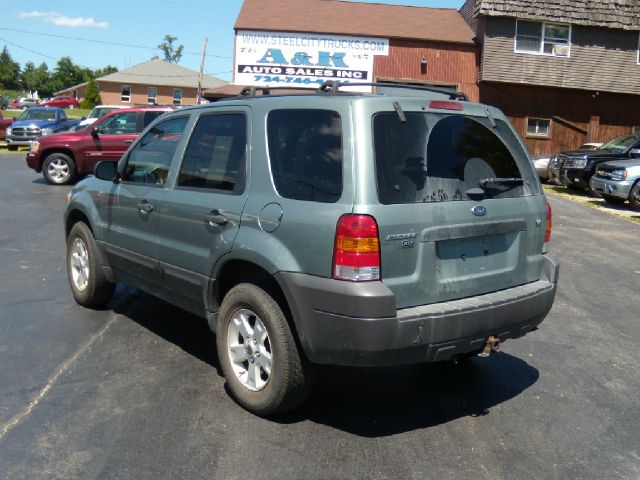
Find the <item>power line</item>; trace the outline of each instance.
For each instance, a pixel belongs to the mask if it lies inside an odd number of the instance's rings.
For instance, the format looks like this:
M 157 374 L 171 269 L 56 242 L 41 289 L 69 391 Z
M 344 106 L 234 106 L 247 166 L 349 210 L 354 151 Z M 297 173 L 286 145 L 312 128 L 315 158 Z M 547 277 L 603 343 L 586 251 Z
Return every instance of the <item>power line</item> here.
M 56 34 L 49 34 L 5 27 L 0 27 L 0 30 L 23 33 L 56 38 L 67 39 L 115 46 L 122 46 L 156 51 L 161 49 L 157 47 L 153 47 L 131 44 L 116 42 L 112 42 L 79 37 L 68 36 Z M 224 56 L 212 54 L 206 54 L 207 57 L 227 59 L 234 58 L 229 56 Z M 190 52 L 183 52 L 183 54 L 200 56 L 200 53 Z
M 191 78 L 196 77 L 199 75 L 196 71 L 194 74 L 176 75 L 168 75 L 146 74 L 139 74 L 124 72 L 114 72 L 121 74 L 134 77 L 142 77 L 165 78 Z M 17 48 L 55 61 L 59 61 L 59 59 L 43 53 L 23 47 L 10 41 L 9 41 L 2 37 L 0 37 L 0 41 L 5 42 L 5 43 Z M 226 72 L 211 73 L 207 72 L 206 74 L 210 76 L 215 75 L 226 73 L 231 73 L 231 71 L 224 71 Z M 96 70 L 94 68 L 78 64 L 75 64 L 79 67 L 91 70 Z

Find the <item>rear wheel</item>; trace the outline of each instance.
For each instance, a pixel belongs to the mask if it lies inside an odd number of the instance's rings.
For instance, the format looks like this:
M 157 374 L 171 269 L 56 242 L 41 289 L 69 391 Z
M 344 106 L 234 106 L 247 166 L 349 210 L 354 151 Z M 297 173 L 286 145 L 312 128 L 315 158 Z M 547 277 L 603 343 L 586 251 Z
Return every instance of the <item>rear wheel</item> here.
M 78 222 L 73 226 L 67 240 L 67 269 L 69 282 L 74 299 L 79 304 L 91 308 L 103 307 L 112 299 L 115 289 L 115 284 L 107 280 L 101 267 L 104 263 L 102 255 L 97 246 L 91 230 L 83 222 Z
M 58 185 L 64 185 L 72 183 L 75 179 L 77 174 L 74 160 L 68 154 L 56 152 L 48 155 L 43 162 L 43 175 L 48 183 Z
M 611 196 L 612 195 L 601 194 L 601 195 L 606 202 L 611 204 L 614 205 L 623 205 L 626 200 L 627 199 Z
M 219 360 L 233 398 L 242 406 L 248 410 L 259 415 L 270 415 L 290 410 L 301 404 L 306 398 L 310 389 L 312 369 L 300 351 L 286 318 L 278 303 L 263 289 L 253 284 L 243 283 L 231 289 L 224 298 L 219 314 L 218 326 L 216 334 Z
M 628 198 L 630 206 L 635 210 L 640 210 L 640 182 L 636 182 L 632 188 L 631 190 Z

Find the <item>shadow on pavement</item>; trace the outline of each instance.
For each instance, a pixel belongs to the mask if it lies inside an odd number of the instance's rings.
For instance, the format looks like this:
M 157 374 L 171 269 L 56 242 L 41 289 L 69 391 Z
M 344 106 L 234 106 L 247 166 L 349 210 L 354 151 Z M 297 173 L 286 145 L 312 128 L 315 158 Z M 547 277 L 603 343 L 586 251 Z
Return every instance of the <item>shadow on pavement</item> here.
M 130 287 L 119 284 L 112 306 L 114 312 L 122 315 L 137 323 L 154 334 L 174 344 L 190 355 L 216 368 L 220 377 L 222 374 L 217 357 L 215 337 L 205 320 L 145 293 Z
M 491 408 L 515 397 L 535 383 L 539 376 L 538 370 L 529 365 L 525 361 L 505 353 L 496 353 L 487 359 L 476 358 L 456 365 L 450 362 L 377 369 L 362 369 L 339 367 L 325 367 L 320 370 L 317 384 L 308 402 L 296 411 L 277 418 L 277 422 L 290 423 L 308 420 L 364 437 L 381 437 L 438 425 L 467 416 L 480 416 L 489 414 Z
M 307 421 L 322 424 L 357 435 L 367 437 L 381 437 L 439 425 L 462 417 L 488 415 L 491 408 L 515 397 L 535 383 L 539 377 L 539 371 L 519 358 L 499 352 L 486 359 L 474 358 L 455 365 L 451 362 L 382 368 L 319 367 L 315 387 L 306 403 L 295 411 L 269 419 L 283 425 Z M 222 376 L 215 345 L 215 336 L 209 329 L 206 321 L 151 296 L 128 287 L 119 286 L 113 306 L 115 312 L 123 315 L 202 361 L 216 368 L 218 375 Z

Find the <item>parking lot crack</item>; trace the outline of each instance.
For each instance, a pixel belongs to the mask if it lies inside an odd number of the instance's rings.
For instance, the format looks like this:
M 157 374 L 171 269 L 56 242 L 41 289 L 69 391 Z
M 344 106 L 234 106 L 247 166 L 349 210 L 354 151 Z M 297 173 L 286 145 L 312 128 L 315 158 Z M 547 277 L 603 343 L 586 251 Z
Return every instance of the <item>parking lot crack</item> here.
M 104 326 L 96 333 L 91 336 L 75 353 L 75 354 L 61 364 L 49 378 L 45 384 L 33 397 L 29 402 L 25 409 L 14 416 L 6 422 L 0 425 L 0 441 L 2 441 L 6 435 L 28 418 L 41 401 L 43 400 L 55 385 L 61 376 L 71 368 L 78 360 L 81 356 L 91 349 L 94 344 L 101 340 L 104 335 L 116 321 L 118 315 L 114 313 Z

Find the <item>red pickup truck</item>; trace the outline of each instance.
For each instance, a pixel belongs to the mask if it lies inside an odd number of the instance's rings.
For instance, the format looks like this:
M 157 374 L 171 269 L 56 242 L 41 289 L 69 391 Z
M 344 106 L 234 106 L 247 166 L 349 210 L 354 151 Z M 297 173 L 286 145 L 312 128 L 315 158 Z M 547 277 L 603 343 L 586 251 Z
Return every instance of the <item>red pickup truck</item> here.
M 172 108 L 168 107 L 141 107 L 112 111 L 82 130 L 43 137 L 31 144 L 31 149 L 26 158 L 27 165 L 38 173 L 42 172 L 46 181 L 51 184 L 61 185 L 73 183 L 79 177 L 93 172 L 96 163 L 105 160 L 117 161 L 150 122 Z
M 3 115 L 1 108 L 0 110 L 0 141 L 4 141 L 6 137 L 6 131 L 7 127 L 11 126 L 14 120 L 13 118 L 4 118 Z

